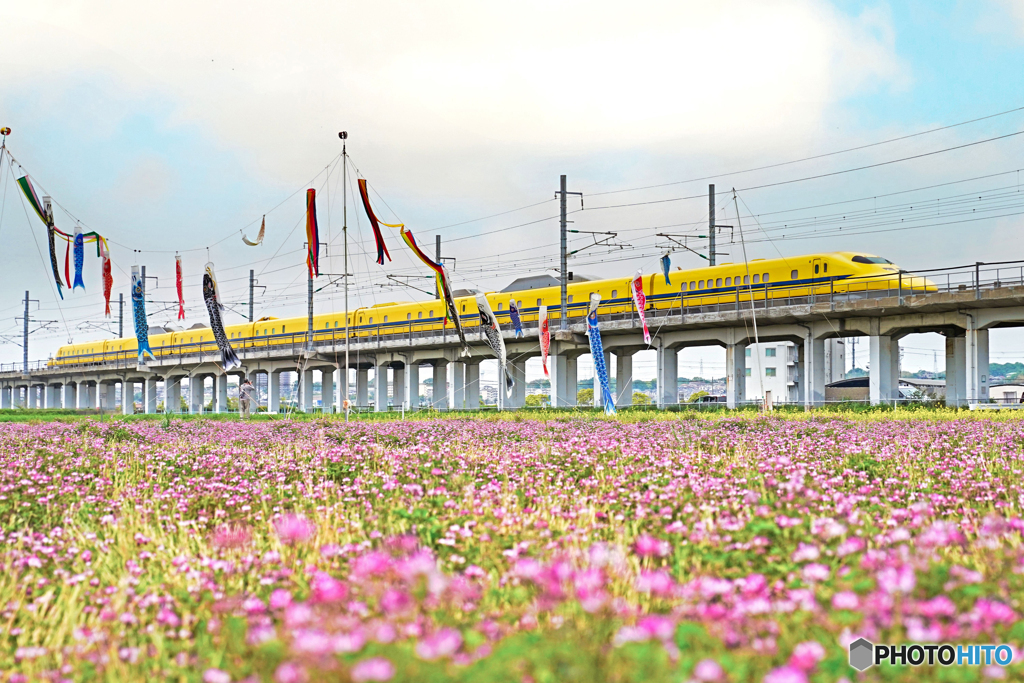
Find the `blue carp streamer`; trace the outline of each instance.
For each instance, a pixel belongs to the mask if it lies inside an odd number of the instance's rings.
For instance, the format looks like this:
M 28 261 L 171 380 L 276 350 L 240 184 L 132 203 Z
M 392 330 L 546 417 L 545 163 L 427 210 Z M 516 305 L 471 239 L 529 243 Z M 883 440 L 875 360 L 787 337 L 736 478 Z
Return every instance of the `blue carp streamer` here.
M 594 292 L 591 296 L 590 310 L 587 317 L 588 333 L 595 371 L 595 375 L 599 383 L 605 414 L 610 415 L 616 414 L 615 403 L 609 387 L 609 380 L 597 318 L 597 311 L 600 300 L 600 295 Z M 595 385 L 595 391 L 599 390 Z
M 156 360 L 150 348 L 148 337 L 148 323 L 145 309 L 144 292 L 144 283 L 138 266 L 132 266 L 132 288 L 131 292 L 133 307 L 134 321 L 138 350 L 138 362 L 141 366 L 145 363 L 144 355 L 148 355 L 151 359 Z

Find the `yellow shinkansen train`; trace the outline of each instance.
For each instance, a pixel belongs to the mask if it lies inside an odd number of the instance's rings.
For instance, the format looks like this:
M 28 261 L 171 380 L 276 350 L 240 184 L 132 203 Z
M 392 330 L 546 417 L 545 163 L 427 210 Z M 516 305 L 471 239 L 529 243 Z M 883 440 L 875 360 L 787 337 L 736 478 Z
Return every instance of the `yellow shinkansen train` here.
M 643 276 L 648 310 L 700 306 L 831 294 L 852 297 L 875 290 L 896 290 L 898 285 L 905 294 L 937 290 L 928 279 L 904 277 L 896 265 L 881 257 L 853 252 L 834 252 L 775 259 L 756 259 L 747 263 L 729 263 L 686 270 L 679 268 L 670 272 L 667 284 L 663 272 Z M 406 335 L 442 329 L 445 311 L 440 299 L 415 302 L 395 302 L 354 309 L 349 312 L 349 334 L 352 339 L 382 335 Z M 307 317 L 281 318 L 265 317 L 257 321 L 224 326 L 230 342 L 237 351 L 265 348 L 304 340 L 308 336 Z M 600 313 L 628 313 L 633 306 L 630 290 L 631 277 L 569 282 L 567 293 L 568 318 L 584 318 L 593 292 L 601 295 Z M 549 320 L 560 318 L 560 287 L 549 287 L 485 294 L 500 323 L 511 324 L 508 301 L 516 300 L 523 323 L 537 321 L 540 305 L 547 305 Z M 50 366 L 85 365 L 135 357 L 138 343 L 134 336 L 66 345 L 49 362 Z M 211 328 L 195 327 L 189 329 L 148 335 L 155 357 L 218 352 Z M 342 311 L 314 315 L 314 342 L 344 339 L 345 319 Z M 480 323 L 474 295 L 456 297 L 457 310 L 467 332 Z

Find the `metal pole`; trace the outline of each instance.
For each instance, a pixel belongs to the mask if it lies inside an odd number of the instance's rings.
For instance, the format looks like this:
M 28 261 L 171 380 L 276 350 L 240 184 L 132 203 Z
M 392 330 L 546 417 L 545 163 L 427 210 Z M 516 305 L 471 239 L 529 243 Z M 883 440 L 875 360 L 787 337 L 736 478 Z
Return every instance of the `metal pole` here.
M 566 175 L 560 175 L 560 182 L 560 289 L 561 301 L 559 330 L 568 330 L 567 322 L 567 221 L 566 192 L 567 188 Z
M 250 323 L 254 321 L 254 270 L 251 269 L 249 276 L 249 300 L 248 319 Z
M 349 390 L 348 386 L 349 376 L 349 307 L 348 294 L 349 290 L 348 271 L 347 217 L 347 142 L 347 131 L 338 134 L 343 140 L 343 230 L 344 252 L 344 288 L 345 310 L 345 364 L 342 384 L 343 406 L 349 401 Z M 346 422 L 350 411 L 345 410 Z
M 123 338 L 123 322 L 124 304 L 124 300 L 123 293 L 119 293 L 119 311 L 118 334 L 119 338 Z
M 28 354 L 29 318 L 29 291 L 26 290 L 25 295 L 25 302 L 23 326 L 23 373 L 28 374 Z
M 715 193 L 715 184 L 709 184 L 709 266 L 716 266 L 716 216 Z
M 436 262 L 441 265 L 441 235 L 435 235 L 435 240 Z M 437 299 L 441 300 L 441 293 L 435 277 L 435 294 Z

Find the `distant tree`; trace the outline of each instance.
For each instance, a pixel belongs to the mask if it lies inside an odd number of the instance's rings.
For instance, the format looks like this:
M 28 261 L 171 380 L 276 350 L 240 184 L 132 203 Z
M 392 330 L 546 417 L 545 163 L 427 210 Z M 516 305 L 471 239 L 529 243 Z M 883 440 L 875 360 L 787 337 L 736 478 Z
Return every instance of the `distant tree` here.
M 577 405 L 579 406 L 592 405 L 594 398 L 594 392 L 592 388 L 578 390 L 577 399 Z
M 539 408 L 544 406 L 549 401 L 549 397 L 542 394 L 529 394 L 525 400 L 525 406 L 529 408 Z
M 855 367 L 846 373 L 846 379 L 852 378 L 865 377 L 869 374 L 866 370 L 859 368 Z
M 646 394 L 638 391 L 634 391 L 632 397 L 632 405 L 637 406 L 646 405 L 650 405 L 651 401 L 650 397 Z
M 702 390 L 694 393 L 687 399 L 687 402 L 694 403 L 698 402 L 701 397 L 709 395 L 707 391 Z

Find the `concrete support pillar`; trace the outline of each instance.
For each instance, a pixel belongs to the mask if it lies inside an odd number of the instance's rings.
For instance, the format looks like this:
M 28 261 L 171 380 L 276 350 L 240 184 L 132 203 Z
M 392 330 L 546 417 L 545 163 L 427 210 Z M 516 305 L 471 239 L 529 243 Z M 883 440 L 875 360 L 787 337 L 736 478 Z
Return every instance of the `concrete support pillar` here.
M 66 382 L 63 386 L 62 406 L 68 409 L 77 409 L 77 404 L 78 384 L 71 382 Z
M 61 407 L 60 399 L 61 385 L 51 384 L 45 385 L 44 400 L 44 407 L 48 409 L 59 408 Z
M 102 410 L 109 411 L 113 411 L 116 406 L 116 384 L 112 382 L 99 383 L 99 405 Z
M 300 373 L 297 373 L 298 389 L 298 409 L 305 413 L 311 413 L 313 408 L 313 372 L 310 368 Z
M 657 404 L 660 409 L 678 403 L 678 349 L 659 346 L 657 350 Z
M 98 395 L 100 385 L 97 383 L 85 383 L 80 390 L 79 395 L 79 407 L 91 409 L 97 408 L 99 399 Z
M 478 361 L 477 363 L 465 363 L 465 408 L 469 410 L 475 410 L 480 408 L 480 384 L 479 379 L 480 365 Z
M 402 409 L 406 404 L 406 367 L 404 363 L 401 367 L 396 365 L 392 366 L 391 405 L 396 409 Z
M 222 374 L 213 376 L 214 386 L 213 413 L 224 413 L 228 412 L 227 400 L 228 394 L 228 384 L 229 374 Z
M 596 408 L 603 408 L 603 396 L 598 376 L 596 370 L 596 362 L 594 368 L 592 405 Z M 611 351 L 604 351 L 604 358 L 606 371 L 609 371 L 611 367 Z
M 20 386 L 14 387 L 13 391 L 12 400 L 15 407 L 23 408 L 27 406 L 28 400 L 28 387 Z
M 452 366 L 452 409 L 461 410 L 466 408 L 466 364 L 461 362 L 454 362 Z
M 193 414 L 202 414 L 205 403 L 205 377 L 201 376 L 192 376 L 189 383 L 190 411 Z
M 344 413 L 344 401 L 348 398 L 347 391 L 351 386 L 350 382 L 351 374 L 348 368 L 339 368 L 332 373 L 332 378 L 334 381 L 334 413 Z
M 826 369 L 825 347 L 826 343 L 824 339 L 816 339 L 809 337 L 804 342 L 805 371 L 805 385 L 804 402 L 805 408 L 823 404 L 825 399 Z
M 989 331 L 985 329 L 980 330 L 968 329 L 965 339 L 966 373 L 966 396 L 969 403 L 987 402 L 989 398 Z
M 869 338 L 870 367 L 869 372 L 869 397 L 872 405 L 876 405 L 890 402 L 898 396 L 898 341 L 888 336 L 874 335 Z
M 329 413 L 333 411 L 334 401 L 334 369 L 324 369 L 321 373 L 321 405 L 324 413 Z
M 508 408 L 520 409 L 525 407 L 526 387 L 526 358 L 508 362 L 508 368 L 514 382 L 513 392 L 511 397 L 507 399 L 506 404 Z M 504 386 L 499 383 L 499 390 L 504 392 Z
M 368 374 L 369 370 L 366 368 L 358 368 L 356 371 L 356 405 L 359 407 L 369 407 Z
M 276 414 L 280 412 L 280 395 L 281 373 L 278 371 L 272 371 L 268 373 L 268 412 L 272 414 Z
M 420 381 L 420 367 L 418 362 L 406 362 L 404 372 L 404 388 L 405 390 L 403 400 L 408 410 L 419 410 Z
M 146 414 L 155 414 L 157 411 L 157 383 L 158 381 L 156 377 L 151 377 L 144 380 L 143 393 L 143 409 Z M 165 412 L 167 412 L 167 407 L 165 402 Z
M 726 348 L 726 388 L 727 408 L 734 409 L 738 407 L 746 400 L 746 344 L 728 344 Z
M 170 376 L 165 378 L 165 391 L 164 412 L 169 414 L 181 412 L 181 376 Z
M 134 381 L 126 381 L 122 383 L 121 400 L 122 404 L 121 406 L 123 415 L 132 415 L 135 411 L 134 401 L 135 389 L 135 385 Z
M 14 388 L 9 386 L 0 387 L 0 409 L 11 409 L 13 406 L 13 400 Z
M 577 358 L 561 353 L 549 356 L 550 365 L 551 397 L 551 405 L 558 408 L 575 407 L 577 403 Z
M 374 379 L 375 385 L 375 411 L 380 412 L 387 411 L 388 405 L 388 391 L 389 387 L 388 376 L 388 364 L 378 364 L 375 368 L 375 375 Z
M 448 410 L 447 373 L 447 362 L 435 362 L 433 369 L 433 390 L 432 405 L 435 410 Z M 503 387 L 499 386 L 499 391 L 503 391 Z M 499 385 L 503 381 L 499 377 Z
M 616 363 L 615 394 L 617 407 L 626 407 L 632 405 L 633 384 L 632 371 L 632 353 L 621 352 L 616 354 Z
M 945 371 L 946 383 L 946 406 L 959 406 L 967 403 L 967 387 L 966 336 L 947 336 L 945 341 L 946 349 L 946 367 Z

